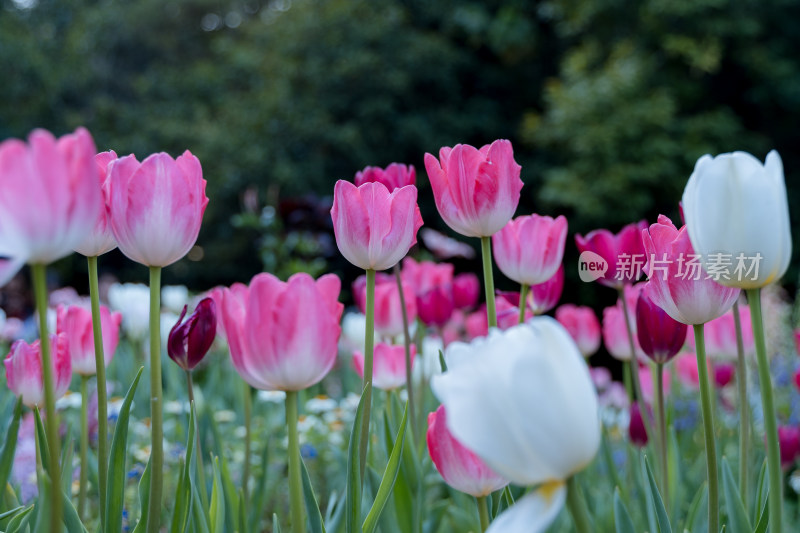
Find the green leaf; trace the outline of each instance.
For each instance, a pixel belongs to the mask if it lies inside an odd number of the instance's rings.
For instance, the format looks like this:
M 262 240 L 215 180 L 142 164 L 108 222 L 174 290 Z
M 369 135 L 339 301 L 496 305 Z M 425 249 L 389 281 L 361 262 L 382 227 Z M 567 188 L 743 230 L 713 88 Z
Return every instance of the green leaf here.
M 439 350 L 439 361 L 442 373 L 447 372 L 447 365 L 442 350 Z
M 37 436 L 38 438 L 38 448 L 43 468 L 47 472 L 50 464 L 46 433 L 42 421 L 38 407 L 34 407 L 34 416 Z
M 690 505 L 685 525 L 685 529 L 692 531 L 703 531 L 707 529 L 707 513 L 702 511 L 707 507 L 708 493 L 708 489 L 707 482 L 704 482 L 698 490 Z
M 727 459 L 723 457 L 722 462 L 722 470 L 723 490 L 726 504 L 728 519 L 728 526 L 731 533 L 754 533 L 738 490 L 737 484 L 732 475 Z
M 25 508 L 21 506 L 2 513 L 0 513 L 0 520 L 4 520 L 9 519 L 16 515 L 19 512 Z
M 122 529 L 122 517 L 124 505 L 124 493 L 126 474 L 126 461 L 128 426 L 131 405 L 144 367 L 140 367 L 125 397 L 117 419 L 109 455 L 109 466 L 107 478 L 106 513 L 104 531 L 108 533 L 119 533 Z
M 239 496 L 231 477 L 225 456 L 220 456 L 220 473 L 226 505 L 226 522 L 231 531 L 235 531 L 239 526 Z
M 182 533 L 187 529 L 191 522 L 193 502 L 192 493 L 192 480 L 191 476 L 192 466 L 192 459 L 194 451 L 195 435 L 195 413 L 193 405 L 190 412 L 189 426 L 185 458 L 182 464 L 181 474 L 176 492 L 176 501 L 171 524 L 171 533 Z
M 243 489 L 240 489 L 238 497 L 239 503 L 239 508 L 238 512 L 239 516 L 238 533 L 247 533 L 247 519 L 245 498 Z
M 768 479 L 767 460 L 765 459 L 760 470 L 756 485 L 757 489 L 753 512 L 754 512 L 754 518 L 758 517 L 757 513 L 767 505 L 769 488 Z
M 6 438 L 0 457 L 0 487 L 6 487 L 11 471 L 15 453 L 22 411 L 22 398 L 20 397 L 16 402 L 12 419 L 6 431 Z
M 372 507 L 369 512 L 363 524 L 363 533 L 373 533 L 378 524 L 378 520 L 391 493 L 399 470 L 404 446 L 408 412 L 408 404 L 406 403 L 403 416 L 398 434 L 391 452 L 391 454 Z
M 200 498 L 200 492 L 192 479 L 191 484 L 192 510 L 192 521 L 193 528 L 189 529 L 187 523 L 187 531 L 194 531 L 194 533 L 210 533 L 210 528 L 204 508 Z
M 15 533 L 26 530 L 28 523 L 32 516 L 32 512 L 35 506 L 32 504 L 16 515 L 9 523 L 6 530 L 6 533 Z
M 762 506 L 761 512 L 755 529 L 755 533 L 766 533 L 768 528 L 769 518 L 769 514 L 768 501 L 765 500 Z M 768 492 L 768 489 L 765 490 Z
M 326 533 L 318 502 L 314 492 L 308 472 L 305 464 L 301 456 L 301 469 L 303 490 L 307 514 L 310 528 L 312 533 Z
M 649 490 L 652 496 L 653 505 L 659 530 L 662 533 L 672 533 L 672 531 L 668 516 L 651 469 L 646 457 L 644 457 L 643 460 L 649 486 Z
M 62 445 L 60 465 L 63 465 L 61 469 L 61 490 L 66 494 L 71 494 L 73 476 L 73 472 L 74 440 L 70 426 Z
M 212 464 L 213 468 L 214 479 L 212 489 L 209 513 L 210 521 L 210 529 L 211 533 L 223 533 L 225 529 L 226 507 L 226 503 L 224 497 L 223 483 L 221 478 L 218 458 L 215 457 Z
M 149 499 L 150 485 L 151 463 L 151 459 L 149 459 L 139 482 L 138 489 L 140 508 L 140 517 L 138 522 L 132 533 L 142 533 L 146 530 L 149 513 Z
M 620 491 L 618 487 L 614 494 L 614 512 L 616 533 L 636 533 L 631 517 L 625 505 L 620 496 Z
M 363 420 L 363 415 L 366 387 L 372 386 L 368 383 L 363 391 L 357 408 L 349 444 L 348 455 L 346 491 L 346 533 L 360 533 L 361 527 L 361 489 L 360 466 L 359 451 L 360 453 L 360 437 Z
M 281 533 L 281 529 L 277 514 L 273 512 L 273 521 L 272 519 L 273 525 L 273 533 Z

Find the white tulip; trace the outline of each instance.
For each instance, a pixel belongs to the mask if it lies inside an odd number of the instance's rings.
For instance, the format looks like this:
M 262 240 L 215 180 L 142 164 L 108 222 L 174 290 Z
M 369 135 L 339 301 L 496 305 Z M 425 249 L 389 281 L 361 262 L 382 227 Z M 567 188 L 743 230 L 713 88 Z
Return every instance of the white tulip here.
M 140 340 L 144 339 L 149 328 L 149 315 L 150 293 L 148 286 L 141 284 L 128 283 L 122 284 L 116 283 L 110 286 L 108 293 L 108 298 L 111 309 L 122 312 L 123 318 L 122 326 L 127 335 L 133 339 Z
M 767 155 L 765 164 L 746 152 L 734 152 L 715 156 L 705 155 L 698 160 L 686 186 L 682 200 L 684 215 L 691 242 L 696 253 L 700 255 L 707 273 L 722 268 L 721 262 L 725 263 L 728 280 L 724 276 L 713 279 L 724 285 L 746 289 L 762 287 L 780 278 L 788 268 L 792 248 L 787 196 L 782 161 L 777 152 L 773 150 Z
M 166 309 L 176 314 L 180 314 L 183 310 L 184 306 L 188 304 L 189 296 L 188 287 L 181 285 L 175 286 L 163 286 L 161 294 L 161 303 Z

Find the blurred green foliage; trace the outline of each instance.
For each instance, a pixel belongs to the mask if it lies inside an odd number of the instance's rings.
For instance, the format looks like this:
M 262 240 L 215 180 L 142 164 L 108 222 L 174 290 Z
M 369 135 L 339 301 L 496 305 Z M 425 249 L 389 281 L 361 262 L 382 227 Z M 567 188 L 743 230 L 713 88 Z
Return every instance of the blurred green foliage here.
M 36 125 L 62 133 L 84 124 L 92 131 L 99 148 L 143 156 L 162 149 L 176 155 L 188 148 L 202 160 L 211 200 L 200 239 L 202 263 L 184 260 L 166 273 L 199 288 L 248 278 L 262 268 L 265 241 L 278 270 L 284 270 L 287 222 L 261 229 L 258 212 L 262 204 L 299 196 L 329 197 L 336 179 L 350 179 L 359 168 L 401 160 L 418 168 L 423 217 L 428 225 L 443 226 L 435 212 L 422 161 L 423 153 L 460 142 L 480 145 L 501 137 L 513 140 L 526 184 L 520 212 L 565 213 L 574 233 L 604 226 L 614 229 L 630 221 L 665 213 L 677 219 L 677 202 L 698 155 L 745 149 L 762 159 L 773 146 L 784 156 L 791 204 L 800 198 L 793 177 L 800 166 L 797 123 L 800 106 L 800 4 L 791 0 L 641 0 L 466 1 L 386 0 L 0 0 L 0 68 L 4 98 L 0 99 L 0 138 L 25 136 Z M 242 194 L 255 189 L 258 209 L 249 213 Z M 118 267 L 131 268 L 117 256 Z M 334 248 L 327 259 L 338 261 Z

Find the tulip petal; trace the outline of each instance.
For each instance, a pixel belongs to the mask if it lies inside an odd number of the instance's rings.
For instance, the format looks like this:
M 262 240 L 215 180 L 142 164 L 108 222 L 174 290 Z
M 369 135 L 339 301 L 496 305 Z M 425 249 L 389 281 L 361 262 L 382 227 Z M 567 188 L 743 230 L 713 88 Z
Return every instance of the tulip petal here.
M 499 515 L 488 528 L 487 533 L 543 533 L 555 519 L 565 504 L 567 493 L 566 486 L 562 483 L 546 483 L 546 484 L 517 501 L 513 506 Z

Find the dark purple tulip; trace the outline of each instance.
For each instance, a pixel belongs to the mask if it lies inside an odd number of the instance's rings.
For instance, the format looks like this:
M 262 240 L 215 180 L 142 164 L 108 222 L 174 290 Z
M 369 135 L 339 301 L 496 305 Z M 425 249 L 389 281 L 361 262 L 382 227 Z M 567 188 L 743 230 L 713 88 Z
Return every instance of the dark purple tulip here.
M 208 296 L 199 302 L 194 312 L 184 321 L 187 310 L 185 305 L 178 321 L 170 332 L 168 339 L 168 353 L 170 358 L 184 370 L 190 371 L 196 367 L 206 355 L 212 344 L 216 335 L 217 323 L 215 301 Z
M 685 343 L 687 335 L 687 325 L 679 322 L 670 317 L 664 310 L 659 307 L 646 295 L 647 291 L 641 290 L 636 307 L 637 336 L 641 347 L 645 354 L 658 364 L 665 364 L 678 353 Z
M 639 406 L 638 402 L 632 403 L 630 408 L 629 437 L 631 442 L 638 447 L 643 447 L 648 443 L 648 438 L 642 413 Z
M 714 380 L 716 387 L 723 388 L 733 381 L 735 374 L 735 366 L 732 364 L 719 364 L 714 366 Z

